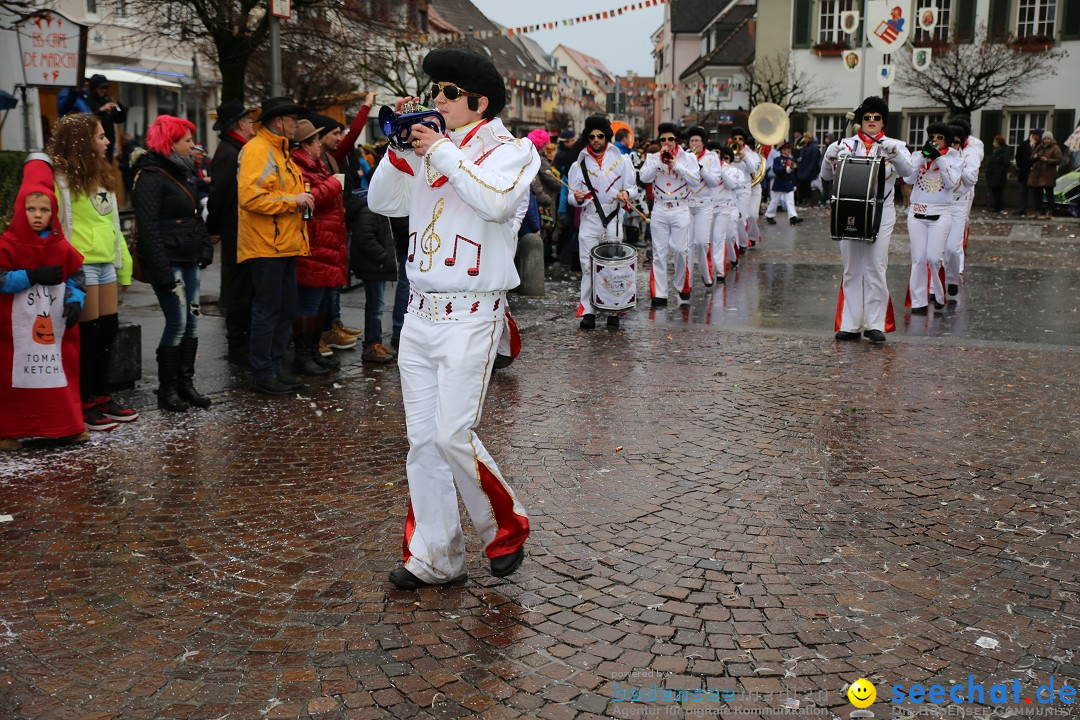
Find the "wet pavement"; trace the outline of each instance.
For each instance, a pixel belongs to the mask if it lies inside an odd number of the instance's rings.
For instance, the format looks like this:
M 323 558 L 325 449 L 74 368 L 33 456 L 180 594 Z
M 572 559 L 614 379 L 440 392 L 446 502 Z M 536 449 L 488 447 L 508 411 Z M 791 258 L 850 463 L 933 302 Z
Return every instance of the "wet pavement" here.
M 907 705 L 932 717 L 1078 716 L 1069 704 L 1039 705 L 1037 687 L 1079 683 L 1080 425 L 1078 375 L 1080 272 L 1076 220 L 1042 226 L 977 216 L 961 298 L 945 312 L 916 319 L 902 310 L 907 236 L 894 238 L 890 282 L 900 328 L 883 347 L 831 340 L 840 259 L 818 210 L 802 226 L 764 226 L 767 240 L 712 294 L 696 289 L 689 309 L 635 310 L 620 331 L 575 329 L 576 286 L 564 271 L 542 299 L 512 301 L 526 341 L 522 357 L 493 379 L 480 434 L 530 512 L 533 531 L 523 569 L 504 581 L 491 576 L 467 520 L 471 578 L 462 585 L 403 593 L 384 581 L 399 558 L 406 502 L 404 429 L 396 367 L 350 363 L 332 379 L 286 399 L 250 395 L 213 349 L 199 357 L 200 374 L 217 402 L 209 411 L 166 417 L 149 404 L 153 365 L 131 398 L 145 405 L 143 418 L 78 449 L 38 450 L 0 456 L 0 581 L 0 718 L 351 718 L 844 717 L 853 710 L 842 690 L 860 676 L 877 684 L 876 717 L 904 716 L 892 704 L 893 686 L 983 683 L 982 705 Z M 153 304 L 134 291 L 125 310 L 155 336 Z M 363 292 L 347 295 L 346 319 L 358 324 Z M 991 685 L 1008 682 L 1008 705 L 992 706 Z M 203 347 L 222 349 L 209 320 Z

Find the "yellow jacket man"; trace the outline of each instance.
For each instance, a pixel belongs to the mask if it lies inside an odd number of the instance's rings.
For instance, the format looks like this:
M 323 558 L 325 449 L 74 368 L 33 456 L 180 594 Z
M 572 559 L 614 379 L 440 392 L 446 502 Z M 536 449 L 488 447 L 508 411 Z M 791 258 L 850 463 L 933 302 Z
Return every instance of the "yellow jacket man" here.
M 290 159 L 289 144 L 299 117 L 307 114 L 306 110 L 288 97 L 274 97 L 262 102 L 257 135 L 244 145 L 239 158 L 237 261 L 250 263 L 253 293 L 249 359 L 254 390 L 268 395 L 284 395 L 303 385 L 298 378 L 282 371 L 282 365 L 297 305 L 296 256 L 310 254 L 305 224 L 301 214 L 304 208 L 314 208 L 314 199 L 304 189 L 301 172 Z

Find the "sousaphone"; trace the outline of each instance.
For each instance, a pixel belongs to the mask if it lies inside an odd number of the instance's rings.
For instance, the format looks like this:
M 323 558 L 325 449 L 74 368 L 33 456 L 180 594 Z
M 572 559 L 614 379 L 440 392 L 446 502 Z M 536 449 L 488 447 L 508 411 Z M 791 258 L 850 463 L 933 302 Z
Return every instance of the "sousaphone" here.
M 755 106 L 750 113 L 748 119 L 748 130 L 756 141 L 755 151 L 760 154 L 762 145 L 773 146 L 783 141 L 788 136 L 790 120 L 787 112 L 780 106 L 774 103 L 762 103 Z M 751 178 L 751 185 L 756 186 L 763 180 L 766 170 L 765 158 L 763 158 L 758 170 Z

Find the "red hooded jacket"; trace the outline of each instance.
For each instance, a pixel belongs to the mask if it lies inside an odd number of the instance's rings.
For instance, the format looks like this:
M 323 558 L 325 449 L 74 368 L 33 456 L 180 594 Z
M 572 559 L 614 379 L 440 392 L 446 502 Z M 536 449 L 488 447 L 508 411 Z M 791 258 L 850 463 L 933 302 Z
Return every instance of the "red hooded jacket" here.
M 302 173 L 304 182 L 310 184 L 310 191 L 316 201 L 314 215 L 307 225 L 309 240 L 310 256 L 297 258 L 298 285 L 308 287 L 340 287 L 345 285 L 348 256 L 344 204 L 341 185 L 321 160 L 313 158 L 301 149 L 297 148 L 292 153 L 292 158 Z
M 52 286 L 33 285 L 18 293 L 0 293 L 0 438 L 57 437 L 73 436 L 84 431 L 79 388 L 79 325 L 66 329 L 63 314 L 66 287 L 62 283 Z M 0 268 L 10 271 L 61 265 L 65 280 L 73 276 L 83 265 L 83 256 L 67 241 L 60 226 L 52 167 L 46 155 L 31 154 L 24 166 L 24 178 L 17 197 L 11 224 L 0 238 Z M 30 228 L 25 208 L 26 198 L 30 193 L 42 193 L 49 197 L 53 214 L 49 234 L 43 238 Z

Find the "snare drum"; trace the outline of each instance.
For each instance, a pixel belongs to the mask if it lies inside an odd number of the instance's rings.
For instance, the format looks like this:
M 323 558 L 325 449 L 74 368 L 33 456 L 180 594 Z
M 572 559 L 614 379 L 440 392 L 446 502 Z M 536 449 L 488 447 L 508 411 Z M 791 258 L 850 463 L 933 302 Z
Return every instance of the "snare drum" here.
M 834 190 L 831 199 L 831 235 L 834 240 L 858 240 L 873 243 L 878 237 L 884 206 L 886 159 L 882 157 L 847 157 L 841 160 L 833 186 Z
M 592 303 L 597 309 L 615 312 L 620 312 L 632 309 L 636 304 L 636 275 L 637 251 L 633 246 L 622 243 L 601 243 L 591 250 Z

